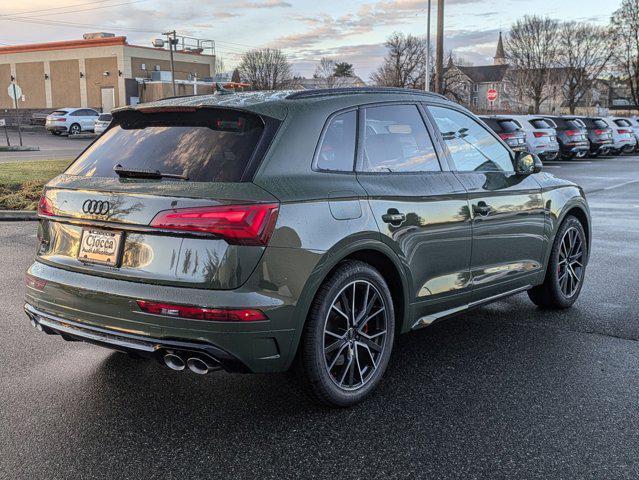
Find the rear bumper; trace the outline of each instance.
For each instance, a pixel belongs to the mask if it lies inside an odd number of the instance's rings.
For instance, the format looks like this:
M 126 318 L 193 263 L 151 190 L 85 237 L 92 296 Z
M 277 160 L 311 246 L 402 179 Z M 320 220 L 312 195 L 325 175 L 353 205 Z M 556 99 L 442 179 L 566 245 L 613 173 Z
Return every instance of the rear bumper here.
M 131 340 L 156 346 L 157 351 L 144 353 L 144 347 L 140 355 L 158 357 L 177 343 L 184 349 L 207 352 L 228 371 L 248 371 L 256 373 L 285 371 L 289 367 L 296 345 L 293 341 L 300 326 L 294 313 L 294 305 L 277 295 L 251 288 L 231 290 L 212 290 L 155 285 L 112 279 L 70 271 L 35 262 L 27 273 L 45 283 L 41 290 L 27 285 L 25 299 L 33 314 L 77 327 L 71 332 L 61 331 L 58 324 L 42 323 L 43 328 L 48 327 L 55 333 L 119 350 L 131 351 L 129 346 L 119 344 Z M 255 308 L 264 312 L 269 320 L 254 322 L 227 322 L 196 320 L 145 313 L 137 306 L 136 299 L 198 306 Z M 107 335 L 93 338 L 96 332 Z M 107 339 L 116 339 L 115 344 Z M 83 335 L 86 331 L 92 335 Z
M 45 125 L 45 129 L 48 131 L 52 131 L 65 132 L 67 131 L 67 127 L 63 125 Z
M 136 354 L 146 357 L 155 358 L 160 362 L 165 355 L 170 353 L 185 356 L 197 356 L 213 367 L 218 366 L 229 372 L 244 373 L 251 373 L 251 369 L 234 356 L 217 346 L 203 342 L 197 343 L 178 339 L 172 340 L 161 339 L 131 334 L 87 325 L 51 314 L 37 309 L 27 302 L 24 307 L 27 316 L 31 319 L 35 326 L 40 326 L 44 333 L 62 336 L 65 340 L 76 341 L 83 341 L 115 350 Z

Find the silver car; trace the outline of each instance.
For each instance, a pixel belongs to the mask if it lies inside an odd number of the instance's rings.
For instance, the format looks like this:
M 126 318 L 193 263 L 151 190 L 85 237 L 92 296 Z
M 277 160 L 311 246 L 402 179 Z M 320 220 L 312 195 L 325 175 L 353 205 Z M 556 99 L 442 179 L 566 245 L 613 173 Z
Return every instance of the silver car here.
M 629 126 L 619 126 L 615 121 L 615 117 L 607 117 L 605 119 L 612 131 L 613 147 L 611 151 L 614 154 L 629 153 L 635 150 L 637 146 L 637 139 L 635 136 L 634 130 Z
M 526 133 L 526 147 L 528 152 L 533 153 L 537 155 L 544 160 L 555 160 L 559 155 L 560 148 L 557 139 L 555 130 L 549 121 L 540 117 L 524 115 L 513 115 L 507 117 L 518 125 L 520 129 Z
M 98 118 L 95 123 L 94 131 L 97 135 L 101 135 L 109 126 L 112 120 L 112 115 L 109 113 L 102 113 Z
M 634 136 L 637 141 L 637 146 L 635 149 L 636 151 L 639 150 L 639 121 L 634 117 L 610 117 L 610 119 L 617 127 L 622 128 L 628 128 L 632 129 Z
M 75 135 L 87 131 L 93 131 L 95 123 L 100 113 L 94 109 L 86 108 L 62 108 L 53 112 L 46 117 L 45 126 L 46 130 L 55 135 L 66 133 L 70 135 Z

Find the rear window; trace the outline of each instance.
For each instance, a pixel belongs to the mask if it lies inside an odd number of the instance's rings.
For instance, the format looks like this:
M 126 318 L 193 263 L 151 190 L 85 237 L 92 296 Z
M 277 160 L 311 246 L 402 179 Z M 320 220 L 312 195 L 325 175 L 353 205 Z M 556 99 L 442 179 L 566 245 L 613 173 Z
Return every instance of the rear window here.
M 65 115 L 69 112 L 65 110 L 57 110 L 53 112 L 49 115 Z
M 623 119 L 618 119 L 614 121 L 617 126 L 622 127 L 631 127 L 632 125 L 630 121 Z
M 603 129 L 608 128 L 608 126 L 606 122 L 601 119 L 593 118 L 586 118 L 582 120 L 586 127 L 590 129 Z
M 507 133 L 514 132 L 520 129 L 520 128 L 514 121 L 505 119 L 505 120 L 498 119 L 494 118 L 490 118 L 482 117 L 482 120 L 494 131 L 498 133 Z
M 249 113 L 229 110 L 201 109 L 187 112 L 179 111 L 144 113 L 133 111 L 123 111 L 114 117 L 116 125 L 95 141 L 69 168 L 65 173 L 84 177 L 118 177 L 113 168 L 119 164 L 125 169 L 141 169 L 186 176 L 189 181 L 204 182 L 240 182 L 264 130 L 264 125 L 260 118 Z
M 112 115 L 110 114 L 101 114 L 98 118 L 99 121 L 111 121 L 112 119 Z
M 546 129 L 553 128 L 548 121 L 547 121 L 543 119 L 533 119 L 528 122 L 535 128 L 538 129 Z

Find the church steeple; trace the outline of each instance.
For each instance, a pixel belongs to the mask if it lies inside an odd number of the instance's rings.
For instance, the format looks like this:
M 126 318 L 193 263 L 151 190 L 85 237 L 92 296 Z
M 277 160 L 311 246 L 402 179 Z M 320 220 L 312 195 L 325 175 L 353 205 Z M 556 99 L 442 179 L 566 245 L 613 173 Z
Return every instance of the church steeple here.
M 494 65 L 506 65 L 507 63 L 507 59 L 504 50 L 502 35 L 502 33 L 500 30 L 499 37 L 499 38 L 497 46 L 496 53 L 494 57 Z

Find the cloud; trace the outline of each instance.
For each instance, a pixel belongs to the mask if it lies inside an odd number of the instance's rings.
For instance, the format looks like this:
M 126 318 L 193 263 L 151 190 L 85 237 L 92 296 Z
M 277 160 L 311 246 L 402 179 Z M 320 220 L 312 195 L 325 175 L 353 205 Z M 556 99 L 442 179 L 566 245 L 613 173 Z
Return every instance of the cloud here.
M 292 3 L 286 1 L 274 0 L 266 0 L 262 2 L 252 1 L 248 1 L 233 3 L 233 7 L 239 9 L 264 9 L 286 7 L 293 7 Z
M 270 44 L 274 47 L 279 48 L 297 49 L 310 47 L 329 38 L 332 40 L 345 38 L 370 32 L 378 28 L 386 26 L 398 27 L 414 20 L 416 16 L 422 14 L 427 8 L 428 0 L 381 0 L 373 3 L 362 5 L 354 12 L 335 17 L 328 14 L 323 14 L 312 16 L 293 16 L 292 18 L 310 27 L 305 31 L 280 37 Z M 448 0 L 446 5 L 480 3 L 483 0 Z M 435 7 L 432 14 L 435 14 Z

